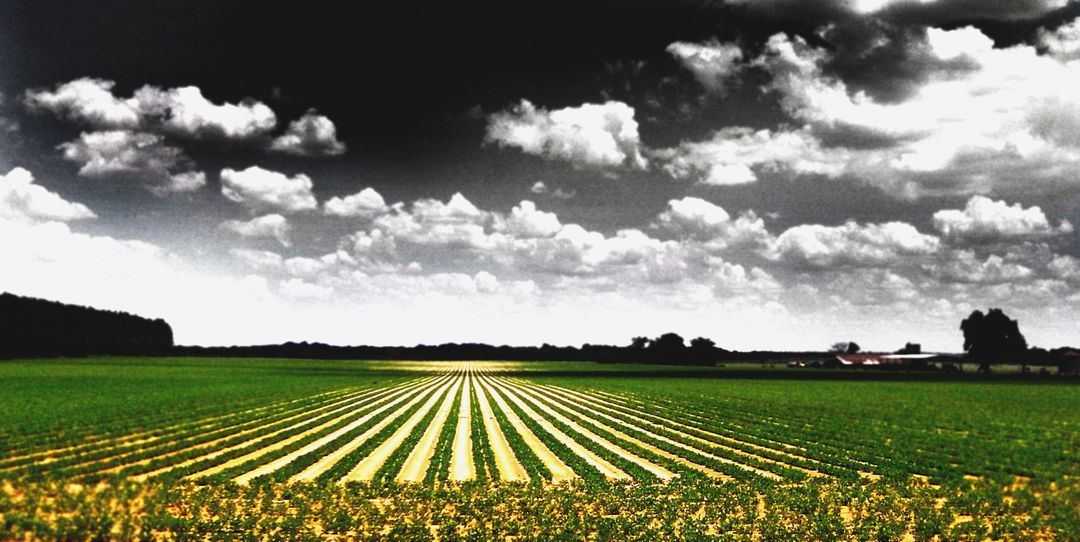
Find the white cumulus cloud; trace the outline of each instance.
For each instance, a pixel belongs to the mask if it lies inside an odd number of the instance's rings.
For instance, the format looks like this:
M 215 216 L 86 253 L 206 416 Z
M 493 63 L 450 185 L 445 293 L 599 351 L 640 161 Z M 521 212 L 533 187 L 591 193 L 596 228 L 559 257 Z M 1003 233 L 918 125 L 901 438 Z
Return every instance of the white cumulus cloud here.
M 254 209 L 276 209 L 285 212 L 294 212 L 317 209 L 317 201 L 312 191 L 313 183 L 307 175 L 300 174 L 290 177 L 284 174 L 254 166 L 241 171 L 226 168 L 221 171 L 222 193 L 230 200 L 244 204 Z
M 1025 43 L 997 48 L 993 40 L 975 27 L 918 30 L 902 40 L 886 43 L 894 63 L 893 69 L 914 71 L 909 85 L 885 100 L 838 76 L 835 64 L 858 59 L 859 51 L 831 50 L 811 45 L 804 38 L 778 34 L 768 39 L 761 54 L 746 61 L 769 76 L 762 88 L 775 97 L 787 118 L 770 128 L 724 127 L 707 139 L 687 142 L 651 153 L 669 175 L 715 185 L 730 185 L 754 182 L 762 170 L 857 178 L 906 199 L 930 195 L 1010 194 L 1034 190 L 1045 192 L 1076 185 L 1078 178 L 1070 173 L 1080 166 L 1080 101 L 1073 89 L 1080 88 L 1080 62 L 1069 60 L 1076 32 L 1074 23 L 1040 34 L 1045 54 Z
M 701 43 L 681 42 L 674 42 L 667 47 L 667 52 L 673 56 L 686 68 L 692 72 L 697 80 L 708 90 L 715 93 L 725 93 L 727 86 L 727 80 L 741 68 L 740 63 L 743 59 L 743 51 L 739 45 L 730 43 L 723 43 L 713 40 Z
M 533 201 L 523 200 L 518 205 L 511 209 L 511 213 L 497 229 L 504 231 L 516 237 L 526 238 L 543 237 L 549 237 L 555 234 L 563 227 L 556 214 L 538 210 Z
M 1003 201 L 996 201 L 983 196 L 974 196 L 967 201 L 964 210 L 953 209 L 937 211 L 933 216 L 934 227 L 947 238 L 988 241 L 996 241 L 1019 238 L 1045 237 L 1070 233 L 1074 230 L 1072 224 L 1064 220 L 1056 227 L 1051 224 L 1039 206 L 1024 208 L 1019 204 L 1010 205 Z
M 90 178 L 121 178 L 136 181 L 159 196 L 171 193 L 196 191 L 206 184 L 205 173 L 194 171 L 174 171 L 190 169 L 192 164 L 180 148 L 166 144 L 161 136 L 155 134 L 125 130 L 107 130 L 109 131 L 83 132 L 78 139 L 59 145 L 65 159 L 75 163 L 79 166 L 78 175 Z
M 28 90 L 25 99 L 30 109 L 47 110 L 70 119 L 100 127 L 121 128 L 135 128 L 142 121 L 138 103 L 133 99 L 124 100 L 116 97 L 112 91 L 116 82 L 86 77 L 74 80 L 57 86 L 55 90 Z
M 233 139 L 251 138 L 266 134 L 276 126 L 277 120 L 273 111 L 263 103 L 249 99 L 236 103 L 215 104 L 203 96 L 201 88 L 190 86 L 166 89 L 150 86 L 145 86 L 137 90 L 133 98 L 144 116 L 161 122 L 166 130 L 188 136 L 217 136 Z
M 571 107 L 550 111 L 537 107 L 527 100 L 523 100 L 511 110 L 493 114 L 488 119 L 486 140 L 499 145 L 519 148 L 526 153 L 569 162 L 578 166 L 625 166 L 642 169 L 648 165 L 642 154 L 642 147 L 633 108 L 622 102 L 610 101 L 600 104 L 587 103 L 577 107 Z
M 27 91 L 25 101 L 33 109 L 50 111 L 58 115 L 99 128 L 123 128 L 168 133 L 187 137 L 216 136 L 232 139 L 243 139 L 266 135 L 276 126 L 276 116 L 269 106 L 249 98 L 237 103 L 214 103 L 205 97 L 200 88 L 193 86 L 164 88 L 148 85 L 138 88 L 130 98 L 120 98 L 113 93 L 114 81 L 86 77 L 58 85 L 54 90 L 34 89 Z
M 272 141 L 270 148 L 275 151 L 302 156 L 334 156 L 344 154 L 347 150 L 345 144 L 338 140 L 336 126 L 330 119 L 311 110 L 299 119 L 290 123 L 285 133 Z
M 931 274 L 943 282 L 952 283 L 996 284 L 1001 283 L 1012 283 L 1025 280 L 1034 276 L 1034 271 L 1028 267 L 1017 263 L 1005 261 L 1000 255 L 992 254 L 984 259 L 979 259 L 973 251 L 963 250 L 951 254 L 948 258 L 925 267 Z
M 905 259 L 914 259 L 935 254 L 939 250 L 940 242 L 937 237 L 923 234 L 910 224 L 899 222 L 863 225 L 851 221 L 839 226 L 828 226 L 811 224 L 792 227 L 779 235 L 768 253 L 772 258 L 798 267 L 823 268 L 850 266 L 878 266 L 897 263 Z
M 164 188 L 164 192 L 191 192 L 197 190 L 206 184 L 206 176 L 204 172 L 198 171 L 189 171 L 170 175 L 170 181 Z
M 667 208 L 657 216 L 656 227 L 682 238 L 704 242 L 711 248 L 726 248 L 732 246 L 759 246 L 767 243 L 770 238 L 763 221 L 752 211 L 743 213 L 733 220 L 730 214 L 723 208 L 700 198 L 691 197 L 670 200 Z
M 279 214 L 270 214 L 254 218 L 248 221 L 231 220 L 221 223 L 222 228 L 244 237 L 269 237 L 275 239 L 286 247 L 290 246 L 289 235 L 290 227 L 286 218 Z
M 144 171 L 166 171 L 179 163 L 183 155 L 181 149 L 163 144 L 162 138 L 154 134 L 117 130 L 98 132 L 83 132 L 78 139 L 59 145 L 65 159 L 75 162 L 80 166 L 79 174 L 88 177 L 103 177 L 120 173 L 130 173 Z
M 28 170 L 21 168 L 14 168 L 5 175 L 0 175 L 0 218 L 22 222 L 49 221 L 63 221 L 96 218 L 95 214 L 83 204 L 66 200 L 59 195 L 35 183 L 33 175 Z
M 389 209 L 383 197 L 373 188 L 368 187 L 357 193 L 342 197 L 335 196 L 325 202 L 323 208 L 325 214 L 342 217 L 373 217 L 387 212 Z
M 756 167 L 774 170 L 785 169 L 800 173 L 821 174 L 835 176 L 845 171 L 847 164 L 847 155 L 843 150 L 823 148 L 816 138 L 806 130 L 784 131 L 758 130 L 742 127 L 730 127 L 716 131 L 711 139 L 698 142 L 685 141 L 676 147 L 654 151 L 653 155 L 661 159 L 665 171 L 676 179 L 694 179 L 703 184 L 720 186 L 745 184 L 757 181 Z
M 753 62 L 771 75 L 767 88 L 775 92 L 785 112 L 813 136 L 830 147 L 830 154 L 841 158 L 840 169 L 902 196 L 971 194 L 977 192 L 1047 190 L 1076 183 L 1076 178 L 1065 173 L 1080 167 L 1080 100 L 1072 90 L 1080 85 L 1080 64 L 1065 62 L 1051 55 L 1039 55 L 1035 47 L 1023 44 L 998 49 L 990 38 L 971 26 L 947 30 L 928 28 L 924 41 L 911 41 L 913 55 L 952 68 L 931 70 L 909 94 L 894 102 L 879 102 L 865 92 L 853 88 L 824 69 L 834 54 L 811 46 L 801 38 L 778 34 L 769 39 L 764 53 Z M 783 159 L 816 161 L 822 150 L 810 144 L 803 156 Z

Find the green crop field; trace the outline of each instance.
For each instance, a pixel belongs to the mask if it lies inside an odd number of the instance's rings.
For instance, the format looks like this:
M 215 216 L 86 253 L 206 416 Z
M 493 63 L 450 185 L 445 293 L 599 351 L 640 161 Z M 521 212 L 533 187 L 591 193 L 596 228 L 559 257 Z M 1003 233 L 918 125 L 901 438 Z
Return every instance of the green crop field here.
M 21 360 L 0 363 L 0 539 L 309 540 L 1080 540 L 1080 387 L 1067 381 L 959 376 L 937 379 L 900 375 L 840 379 L 776 368 L 749 378 L 744 368 L 686 369 L 568 363 L 326 361 L 185 358 Z

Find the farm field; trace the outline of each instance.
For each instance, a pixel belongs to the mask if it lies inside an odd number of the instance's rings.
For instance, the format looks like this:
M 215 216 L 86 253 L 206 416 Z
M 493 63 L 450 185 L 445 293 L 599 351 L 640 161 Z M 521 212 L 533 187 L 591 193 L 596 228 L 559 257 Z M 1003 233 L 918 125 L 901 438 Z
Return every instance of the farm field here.
M 0 382 L 8 392 L 0 404 L 0 539 L 365 539 L 448 540 L 539 539 L 698 540 L 1080 540 L 1080 388 L 1067 382 L 965 379 L 943 381 L 756 379 L 736 378 L 722 370 L 686 371 L 577 363 L 426 362 L 100 358 L 0 362 Z

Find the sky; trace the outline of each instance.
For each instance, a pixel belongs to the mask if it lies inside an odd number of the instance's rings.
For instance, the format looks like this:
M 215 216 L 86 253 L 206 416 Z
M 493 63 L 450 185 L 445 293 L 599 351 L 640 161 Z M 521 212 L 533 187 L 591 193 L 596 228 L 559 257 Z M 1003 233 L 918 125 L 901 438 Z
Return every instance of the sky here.
M 1047 348 L 1080 342 L 1080 2 L 1059 0 L 607 0 L 426 3 L 53 1 L 13 0 L 0 3 L 0 290 L 167 319 L 179 344 L 220 345 L 315 341 L 337 344 L 405 345 L 456 342 L 526 345 L 628 344 L 631 338 L 673 332 L 741 350 L 820 350 L 840 341 L 855 341 L 868 350 L 891 351 L 913 341 L 932 351 L 961 351 L 960 321 L 973 311 L 997 307 L 1018 321 L 1030 344 Z

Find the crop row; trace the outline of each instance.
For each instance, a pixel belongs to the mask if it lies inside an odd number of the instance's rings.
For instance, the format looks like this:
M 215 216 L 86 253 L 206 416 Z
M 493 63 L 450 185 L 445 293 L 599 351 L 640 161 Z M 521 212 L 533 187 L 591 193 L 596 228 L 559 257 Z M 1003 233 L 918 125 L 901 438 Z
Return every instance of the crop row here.
M 928 431 L 885 431 L 876 424 L 858 425 L 853 418 L 815 419 L 794 412 L 786 418 L 767 408 L 752 410 L 739 401 L 715 401 L 711 409 L 694 396 L 679 399 L 559 386 L 487 372 L 477 365 L 465 363 L 443 373 L 371 388 L 348 388 L 259 405 L 189 421 L 171 419 L 160 427 L 144 427 L 129 434 L 56 448 L 40 448 L 0 459 L 0 475 L 32 479 L 183 478 L 208 483 L 231 481 L 244 484 L 263 478 L 286 482 L 325 481 L 388 481 L 436 484 L 477 480 L 550 484 L 580 479 L 592 483 L 623 480 L 667 481 L 676 477 L 750 481 L 795 482 L 821 477 L 845 479 L 927 476 L 934 482 L 973 473 L 1003 479 L 1041 473 L 1040 469 L 989 465 L 983 438 L 938 447 Z M 1068 460 L 1065 448 L 1055 462 Z
M 265 479 L 281 482 L 352 481 L 435 483 L 481 480 L 551 484 L 581 479 L 590 484 L 627 480 L 662 482 L 678 477 L 754 481 L 796 481 L 823 476 L 857 478 L 861 465 L 807 446 L 785 446 L 782 442 L 739 433 L 726 426 L 714 427 L 704 416 L 687 414 L 672 405 L 642 402 L 639 398 L 588 392 L 503 377 L 466 363 L 441 374 L 376 388 L 343 390 L 249 408 L 235 416 L 223 415 L 156 428 L 11 462 L 0 471 L 23 477 L 99 480 L 106 478 L 187 479 L 202 483 L 232 482 L 243 484 Z

